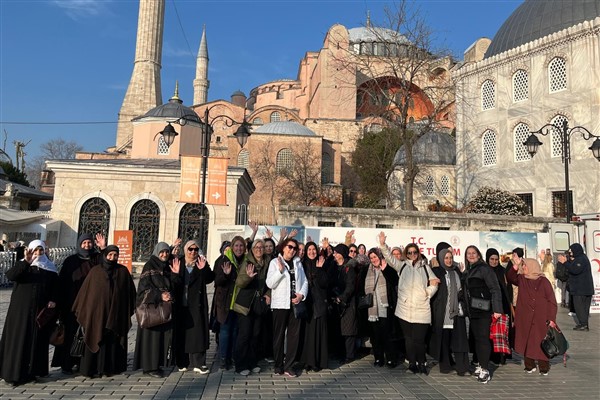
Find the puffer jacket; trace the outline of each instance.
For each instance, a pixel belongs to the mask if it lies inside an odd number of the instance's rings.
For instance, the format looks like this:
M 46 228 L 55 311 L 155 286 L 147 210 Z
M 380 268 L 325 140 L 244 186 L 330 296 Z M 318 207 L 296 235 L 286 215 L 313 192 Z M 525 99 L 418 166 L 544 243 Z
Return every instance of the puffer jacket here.
M 380 246 L 383 255 L 389 266 L 398 272 L 399 276 L 398 287 L 398 297 L 395 314 L 399 318 L 411 323 L 431 324 L 431 313 L 430 300 L 438 290 L 438 286 L 430 285 L 428 281 L 437 278 L 429 266 L 425 258 L 420 258 L 413 267 L 408 261 L 401 261 L 392 256 L 390 250 L 385 246 Z
M 280 272 L 277 257 L 270 262 L 267 274 L 266 284 L 271 290 L 271 309 L 291 309 L 291 281 L 289 272 L 287 266 Z M 301 293 L 303 297 L 302 301 L 305 301 L 308 293 L 308 282 L 306 278 L 302 264 L 299 258 L 295 257 L 293 261 L 295 271 L 296 287 L 296 293 Z

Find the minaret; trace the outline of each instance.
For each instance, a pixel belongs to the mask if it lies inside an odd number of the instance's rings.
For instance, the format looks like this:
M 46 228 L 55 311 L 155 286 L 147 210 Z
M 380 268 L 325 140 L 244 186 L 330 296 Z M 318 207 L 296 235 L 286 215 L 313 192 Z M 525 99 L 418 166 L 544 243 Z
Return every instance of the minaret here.
M 116 143 L 116 150 L 125 150 L 131 147 L 131 141 L 133 130 L 131 119 L 144 114 L 151 109 L 162 104 L 161 83 L 160 75 L 165 5 L 165 0 L 140 0 L 135 58 L 133 72 L 119 114 Z
M 205 26 L 203 26 L 203 30 L 198 54 L 196 68 L 196 78 L 193 82 L 194 90 L 193 104 L 202 104 L 207 102 L 207 97 L 209 85 L 208 74 L 208 65 L 209 61 Z

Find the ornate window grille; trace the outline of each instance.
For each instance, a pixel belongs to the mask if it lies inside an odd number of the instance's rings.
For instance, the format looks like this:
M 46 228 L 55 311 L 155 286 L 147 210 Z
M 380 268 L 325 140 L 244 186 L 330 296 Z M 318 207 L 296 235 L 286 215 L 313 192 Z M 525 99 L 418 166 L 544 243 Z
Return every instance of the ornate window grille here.
M 256 117 L 255 119 L 254 117 L 253 124 L 256 125 L 263 125 L 263 121 L 260 117 Z
M 528 75 L 527 71 L 523 70 L 518 70 L 513 76 L 513 101 L 516 102 L 527 100 L 529 95 L 528 86 Z
M 150 257 L 157 242 L 159 237 L 160 213 L 158 205 L 151 200 L 145 199 L 135 203 L 131 209 L 130 216 L 129 229 L 133 231 L 133 257 L 134 261 L 147 261 Z
M 426 178 L 424 194 L 428 196 L 433 196 L 435 193 L 435 189 L 434 178 L 430 175 Z
M 236 220 L 236 225 L 247 225 L 248 219 L 248 208 L 246 204 L 240 204 L 238 207 L 237 211 Z
M 205 205 L 188 203 L 183 206 L 179 215 L 179 224 L 178 237 L 182 239 L 183 243 L 187 242 L 188 240 L 195 239 L 199 241 L 202 250 L 206 252 L 207 247 L 209 214 Z
M 327 153 L 322 153 L 321 179 L 321 183 L 324 184 L 332 183 L 333 182 L 332 175 L 332 163 L 331 156 Z
M 495 108 L 495 86 L 494 82 L 490 80 L 483 81 L 481 88 L 481 100 L 482 110 L 487 110 Z
M 110 212 L 110 208 L 107 202 L 101 198 L 95 197 L 85 201 L 80 210 L 78 232 L 78 236 L 84 233 L 88 233 L 94 235 L 97 233 L 101 233 L 107 237 L 109 232 Z
M 562 145 L 563 147 L 562 133 L 562 129 L 558 130 L 552 127 L 551 138 L 551 157 L 562 157 L 563 152 Z M 552 119 L 551 123 L 559 127 L 563 127 L 563 122 L 569 120 L 565 116 L 561 115 L 557 115 Z
M 548 66 L 549 86 L 549 92 L 552 93 L 567 89 L 567 75 L 566 60 L 561 57 L 556 57 L 552 59 Z
M 490 130 L 486 130 L 483 135 L 482 140 L 482 166 L 491 166 L 496 165 L 497 161 L 497 144 L 496 135 L 494 131 Z
M 552 193 L 552 209 L 553 217 L 562 218 L 566 217 L 566 202 L 565 191 L 556 191 Z M 573 192 L 569 189 L 569 205 L 570 211 L 569 215 L 573 215 Z
M 514 130 L 514 158 L 516 162 L 527 161 L 531 159 L 531 157 L 526 148 L 523 144 L 527 139 L 530 134 L 530 131 L 528 125 L 524 123 L 519 123 Z
M 276 112 L 272 112 L 270 116 L 270 122 L 276 122 L 281 121 L 281 116 L 279 112 L 275 111 Z
M 248 169 L 249 167 L 249 152 L 247 149 L 243 149 L 238 153 L 237 164 L 240 168 L 241 167 Z
M 290 170 L 293 166 L 293 155 L 292 150 L 288 148 L 284 148 L 279 151 L 277 155 L 276 162 L 276 169 L 278 173 L 282 173 Z
M 158 141 L 157 154 L 160 155 L 168 155 L 169 153 L 169 147 L 165 141 L 162 135 L 160 135 Z
M 527 214 L 529 215 L 533 215 L 533 197 L 532 193 L 521 193 L 516 195 L 523 200 L 527 207 Z
M 448 196 L 450 193 L 450 186 L 449 177 L 445 175 L 441 177 L 440 191 L 441 195 L 446 196 Z

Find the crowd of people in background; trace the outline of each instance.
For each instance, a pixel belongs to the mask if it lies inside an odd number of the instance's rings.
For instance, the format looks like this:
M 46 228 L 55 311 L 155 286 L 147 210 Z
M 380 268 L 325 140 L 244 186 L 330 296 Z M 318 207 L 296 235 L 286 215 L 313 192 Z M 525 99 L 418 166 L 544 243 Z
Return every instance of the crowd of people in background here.
M 209 264 L 198 241 L 158 242 L 141 272 L 137 289 L 127 268 L 118 263 L 119 247 L 107 244 L 103 235 L 82 234 L 77 241 L 77 253 L 67 258 L 59 272 L 46 255 L 47 247 L 41 240 L 32 240 L 6 276 L 15 283 L 0 342 L 0 378 L 15 386 L 49 374 L 49 342 L 61 325 L 63 339 L 57 344 L 50 365 L 69 375 L 76 371 L 89 378 L 112 376 L 127 370 L 127 337 L 136 308 L 170 303 L 171 316 L 166 322 L 150 327 L 138 326 L 132 368 L 157 379 L 163 377 L 168 367 L 200 374 L 210 374 L 207 352 L 214 332 L 218 367 L 245 376 L 260 373 L 265 364 L 272 364 L 274 373 L 290 378 L 353 362 L 357 358 L 372 352 L 374 368 L 394 368 L 406 363 L 406 373 L 429 375 L 434 359 L 440 373 L 474 377 L 483 384 L 491 379 L 490 362 L 503 366 L 514 350 L 523 357 L 525 372 L 548 375 L 551 363 L 539 346 L 549 326 L 555 326 L 558 305 L 571 308 L 577 331 L 588 331 L 589 307 L 594 290 L 590 263 L 581 245 L 573 243 L 568 253 L 559 255 L 555 264 L 549 249 L 539 259 L 525 258 L 523 248 L 515 248 L 506 268 L 501 265 L 499 251 L 489 247 L 484 255 L 475 245 L 467 246 L 463 262 L 455 262 L 455 250 L 447 243 L 438 243 L 435 256 L 428 260 L 414 242 L 402 247 L 389 244 L 383 231 L 377 237 L 377 246 L 370 249 L 355 243 L 352 230 L 334 247 L 326 237 L 316 244 L 310 237 L 302 244 L 295 237 L 298 232 L 282 230 L 278 241 L 268 229 L 266 238 L 255 238 L 259 227 L 251 222 L 252 235 L 247 238 L 236 236 L 223 242 L 213 268 Z M 566 281 L 554 277 L 558 266 L 569 272 Z M 85 345 L 80 355 L 71 350 L 81 340 Z M 215 291 L 209 306 L 207 286 L 213 284 Z M 556 289 L 561 290 L 560 303 L 556 303 Z

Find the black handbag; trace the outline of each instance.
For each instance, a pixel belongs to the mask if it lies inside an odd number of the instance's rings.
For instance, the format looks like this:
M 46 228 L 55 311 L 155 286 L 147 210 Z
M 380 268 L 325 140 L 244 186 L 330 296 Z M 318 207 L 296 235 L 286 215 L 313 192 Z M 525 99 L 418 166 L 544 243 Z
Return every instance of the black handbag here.
M 296 304 L 292 304 L 294 312 L 294 315 L 296 319 L 303 319 L 307 318 L 308 314 L 308 310 L 306 305 L 305 302 L 301 301 L 300 302 Z
M 470 297 L 470 308 L 479 310 L 484 311 L 490 311 L 491 309 L 491 301 L 487 299 L 474 297 Z
M 360 309 L 364 309 L 369 308 L 373 306 L 373 293 L 369 293 L 358 297 L 358 306 L 356 306 Z
M 258 316 L 261 316 L 265 314 L 269 311 L 270 311 L 270 305 L 267 304 L 265 299 L 264 296 L 260 296 L 259 292 L 257 290 L 255 298 L 253 300 L 251 307 L 253 313 Z
M 547 332 L 544 338 L 541 343 L 541 348 L 545 355 L 549 358 L 553 358 L 557 356 L 566 354 L 569 347 L 569 344 L 561 330 L 557 327 L 555 328 L 548 326 Z
M 80 325 L 75 333 L 73 342 L 70 349 L 70 356 L 78 358 L 83 356 L 85 344 L 84 339 L 84 334 L 82 326 Z
M 172 318 L 172 303 L 170 302 L 161 301 L 159 304 L 147 304 L 143 303 L 136 307 L 135 313 L 138 324 L 141 328 L 149 328 L 170 322 Z

